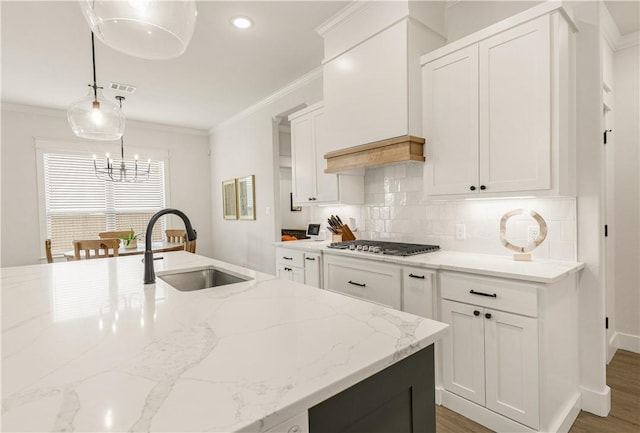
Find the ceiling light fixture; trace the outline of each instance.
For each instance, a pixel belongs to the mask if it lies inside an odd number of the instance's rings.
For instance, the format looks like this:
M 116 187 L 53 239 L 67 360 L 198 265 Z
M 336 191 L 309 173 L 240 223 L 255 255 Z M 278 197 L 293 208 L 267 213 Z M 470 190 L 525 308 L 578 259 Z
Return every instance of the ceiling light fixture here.
M 122 137 L 125 126 L 125 119 L 120 108 L 115 104 L 105 99 L 102 95 L 102 87 L 97 86 L 96 79 L 95 48 L 93 32 L 91 36 L 92 54 L 93 76 L 93 83 L 88 86 L 92 88 L 86 96 L 72 103 L 67 110 L 67 115 L 68 121 L 74 133 L 79 137 L 95 140 L 115 140 Z
M 249 19 L 245 17 L 236 17 L 232 20 L 232 24 L 236 27 L 240 29 L 247 29 L 251 27 L 253 22 Z
M 121 145 L 121 159 L 119 163 L 114 163 L 108 152 L 105 157 L 106 160 L 104 168 L 98 168 L 96 155 L 93 155 L 94 169 L 97 178 L 106 181 L 132 183 L 139 183 L 148 180 L 150 172 L 151 161 L 149 158 L 147 167 L 145 171 L 139 171 L 138 164 L 138 155 L 134 155 L 134 164 L 133 168 L 127 168 L 124 156 L 124 148 L 123 137 L 120 137 Z M 126 98 L 122 96 L 116 96 L 120 105 L 120 109 L 122 109 L 122 101 Z
M 152 60 L 169 59 L 177 57 L 184 53 L 193 35 L 197 14 L 195 0 L 176 0 L 172 1 L 142 0 L 115 1 L 103 0 L 79 0 L 81 9 L 91 29 L 101 41 L 111 48 L 129 55 Z

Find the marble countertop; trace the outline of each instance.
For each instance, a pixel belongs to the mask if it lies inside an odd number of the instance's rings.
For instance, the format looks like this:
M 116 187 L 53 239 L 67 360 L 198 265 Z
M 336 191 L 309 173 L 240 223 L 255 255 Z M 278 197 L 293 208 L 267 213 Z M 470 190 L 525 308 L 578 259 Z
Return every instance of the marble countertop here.
M 347 257 L 375 260 L 407 266 L 414 266 L 434 269 L 456 271 L 482 275 L 530 281 L 544 283 L 552 283 L 560 280 L 571 273 L 576 272 L 584 268 L 584 263 L 575 262 L 535 259 L 529 262 L 513 260 L 512 256 L 502 256 L 450 251 L 441 251 L 405 257 L 376 254 L 365 252 L 331 249 L 326 247 L 330 242 L 325 241 L 312 243 L 305 241 L 278 242 L 277 246 L 305 251 L 321 252 L 325 254 L 341 255 Z
M 134 256 L 8 268 L 1 269 L 2 310 L 2 431 L 229 431 L 260 432 L 280 423 L 443 337 L 447 325 L 342 295 L 278 279 L 272 276 L 181 251 L 159 254 L 164 259 L 155 261 L 156 273 L 212 265 L 233 273 L 251 276 L 251 281 L 192 292 L 180 292 L 159 279 L 155 285 L 144 286 L 141 256 Z

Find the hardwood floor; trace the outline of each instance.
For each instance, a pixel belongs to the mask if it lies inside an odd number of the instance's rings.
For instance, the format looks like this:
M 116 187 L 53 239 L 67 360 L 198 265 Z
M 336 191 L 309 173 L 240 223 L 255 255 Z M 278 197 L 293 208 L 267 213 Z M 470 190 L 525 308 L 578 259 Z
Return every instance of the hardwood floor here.
M 607 383 L 611 389 L 611 410 L 608 417 L 604 418 L 582 411 L 568 433 L 640 433 L 640 355 L 619 349 L 607 368 Z M 436 427 L 437 433 L 490 433 L 490 430 L 452 411 L 441 406 L 436 406 Z

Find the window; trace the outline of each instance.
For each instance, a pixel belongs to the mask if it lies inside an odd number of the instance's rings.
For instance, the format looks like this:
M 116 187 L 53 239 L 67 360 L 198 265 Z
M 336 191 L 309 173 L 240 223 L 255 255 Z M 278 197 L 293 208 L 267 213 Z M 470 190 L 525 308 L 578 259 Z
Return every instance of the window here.
M 141 183 L 120 183 L 101 180 L 96 177 L 93 166 L 93 154 L 79 150 L 70 150 L 48 143 L 38 142 L 39 162 L 39 172 L 41 176 L 41 216 L 44 238 L 50 238 L 52 242 L 52 250 L 57 253 L 71 250 L 73 239 L 96 239 L 99 232 L 106 231 L 133 229 L 136 233 L 144 233 L 150 217 L 159 210 L 166 207 L 165 180 L 166 158 L 156 156 L 151 158 L 151 173 L 149 179 Z M 157 241 L 162 240 L 166 224 L 163 217 L 154 227 L 152 240 Z M 106 161 L 99 157 L 97 163 L 99 167 Z M 145 156 L 150 151 L 146 149 L 139 152 Z M 90 145 L 98 153 L 99 146 Z M 125 160 L 127 164 L 133 164 L 133 160 Z M 146 166 L 146 162 L 140 165 Z

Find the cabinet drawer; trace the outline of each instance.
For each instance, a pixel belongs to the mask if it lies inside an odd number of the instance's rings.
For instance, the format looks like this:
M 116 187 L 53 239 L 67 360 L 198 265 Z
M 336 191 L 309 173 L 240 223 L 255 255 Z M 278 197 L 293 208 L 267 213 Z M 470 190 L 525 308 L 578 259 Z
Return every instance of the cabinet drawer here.
M 407 312 L 431 319 L 435 318 L 433 308 L 433 278 L 436 273 L 420 268 L 416 268 L 404 267 L 402 271 L 403 277 L 403 311 Z
M 441 297 L 447 299 L 490 308 L 536 317 L 538 313 L 538 307 L 537 286 L 529 284 L 515 282 L 507 280 L 473 276 L 465 274 L 442 272 L 440 277 Z
M 304 252 L 289 249 L 281 248 L 276 248 L 276 263 L 295 267 L 304 268 Z
M 401 276 L 399 267 L 372 262 L 341 258 L 325 257 L 325 276 L 324 281 L 326 289 L 350 295 L 397 309 L 401 309 Z

